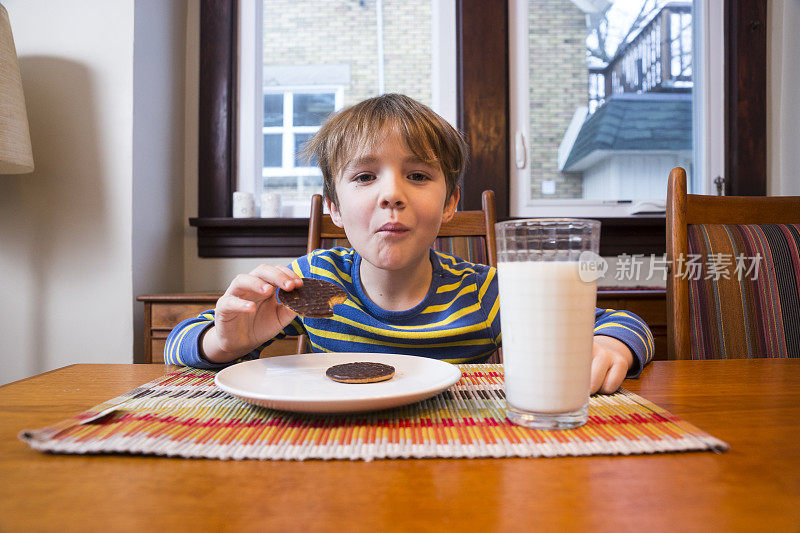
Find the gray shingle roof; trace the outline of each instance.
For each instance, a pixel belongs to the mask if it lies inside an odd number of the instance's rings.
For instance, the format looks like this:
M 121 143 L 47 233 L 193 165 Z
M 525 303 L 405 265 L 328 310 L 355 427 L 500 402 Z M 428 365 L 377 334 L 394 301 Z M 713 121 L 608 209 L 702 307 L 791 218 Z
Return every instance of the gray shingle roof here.
M 667 151 L 692 150 L 692 101 L 690 93 L 647 93 L 614 95 L 592 115 L 588 117 L 581 128 L 564 165 L 564 170 L 569 170 L 581 160 L 596 150 L 613 151 L 631 150 L 640 151 Z

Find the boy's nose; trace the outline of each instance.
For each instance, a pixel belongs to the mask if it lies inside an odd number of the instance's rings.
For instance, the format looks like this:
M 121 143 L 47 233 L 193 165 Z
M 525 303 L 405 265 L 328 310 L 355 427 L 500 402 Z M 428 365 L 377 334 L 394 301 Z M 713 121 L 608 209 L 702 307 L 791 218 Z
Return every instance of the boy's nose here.
M 401 177 L 392 176 L 384 179 L 381 187 L 380 206 L 383 208 L 396 208 L 404 206 L 406 202 L 405 195 L 403 191 L 403 185 Z

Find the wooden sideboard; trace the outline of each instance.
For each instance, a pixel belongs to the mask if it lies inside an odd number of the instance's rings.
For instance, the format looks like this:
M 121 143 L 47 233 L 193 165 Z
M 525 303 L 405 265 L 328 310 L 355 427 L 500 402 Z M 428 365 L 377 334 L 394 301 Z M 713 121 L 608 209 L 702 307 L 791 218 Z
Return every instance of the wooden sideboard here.
M 213 308 L 221 294 L 215 293 L 187 293 L 183 294 L 159 294 L 138 296 L 137 300 L 144 303 L 144 321 L 145 363 L 158 363 L 164 361 L 164 349 L 168 335 L 172 328 L 182 320 L 196 316 L 206 310 Z M 656 360 L 667 360 L 665 289 L 648 289 L 646 290 L 598 290 L 598 307 L 628 310 L 642 317 L 650 327 L 654 335 Z M 263 354 L 267 356 L 284 355 L 296 353 L 297 339 L 293 337 L 274 341 Z

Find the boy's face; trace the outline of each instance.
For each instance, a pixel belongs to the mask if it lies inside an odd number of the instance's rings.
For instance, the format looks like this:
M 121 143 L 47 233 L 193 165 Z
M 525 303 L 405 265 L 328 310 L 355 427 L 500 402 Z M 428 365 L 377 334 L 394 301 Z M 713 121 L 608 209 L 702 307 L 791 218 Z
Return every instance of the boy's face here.
M 328 200 L 328 206 L 333 222 L 344 229 L 349 241 L 362 257 L 372 265 L 383 270 L 398 270 L 417 267 L 421 261 L 428 261 L 428 251 L 436 237 L 441 224 L 451 219 L 455 211 L 459 195 L 458 189 L 447 199 L 445 178 L 438 165 L 427 164 L 416 157 L 397 134 L 390 132 L 368 152 L 357 154 L 342 171 L 335 184 L 339 207 Z

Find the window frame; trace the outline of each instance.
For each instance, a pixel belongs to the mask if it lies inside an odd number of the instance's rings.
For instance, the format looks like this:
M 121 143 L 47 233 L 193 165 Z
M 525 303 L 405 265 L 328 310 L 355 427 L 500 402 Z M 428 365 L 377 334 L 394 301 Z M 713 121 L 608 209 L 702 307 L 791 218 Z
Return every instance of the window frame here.
M 284 86 L 264 87 L 261 94 L 282 94 L 283 122 L 280 126 L 263 126 L 263 118 L 261 130 L 262 154 L 264 135 L 277 134 L 281 135 L 281 167 L 269 167 L 265 165 L 262 158 L 260 175 L 253 176 L 258 181 L 254 185 L 254 189 L 259 195 L 263 187 L 263 178 L 287 175 L 296 177 L 321 176 L 321 172 L 317 166 L 297 165 L 294 147 L 297 134 L 312 134 L 317 132 L 323 125 L 299 126 L 293 123 L 293 113 L 293 104 L 296 94 L 331 94 L 334 98 L 334 111 L 341 109 L 343 101 L 343 87 L 336 85 L 316 85 L 312 86 L 300 85 Z
M 200 0 L 200 27 L 198 216 L 189 220 L 198 230 L 198 253 L 200 257 L 277 257 L 298 256 L 305 253 L 308 221 L 304 219 L 232 219 L 232 193 L 236 185 L 236 126 L 237 18 L 238 0 Z M 462 185 L 461 209 L 480 209 L 480 194 L 485 189 L 494 189 L 496 197 L 498 219 L 508 219 L 510 182 L 508 2 L 486 2 L 482 0 L 456 0 L 457 115 L 459 128 L 465 133 L 471 152 L 470 163 Z M 758 0 L 724 0 L 725 24 L 725 51 L 726 195 L 766 195 L 766 5 Z M 665 216 L 602 219 L 601 253 L 608 256 L 623 253 L 665 253 Z

